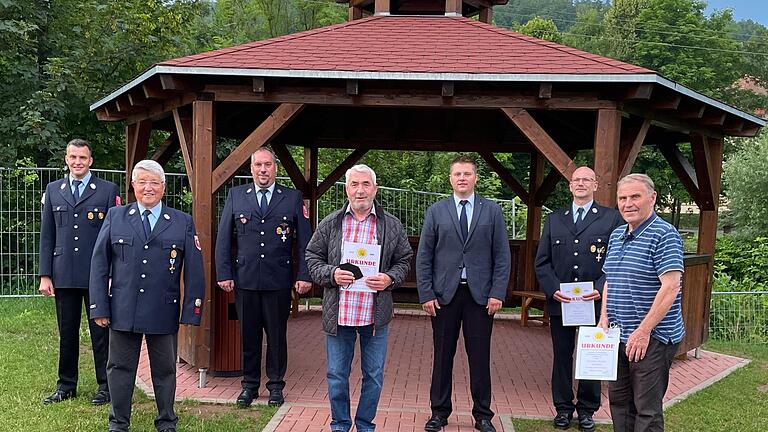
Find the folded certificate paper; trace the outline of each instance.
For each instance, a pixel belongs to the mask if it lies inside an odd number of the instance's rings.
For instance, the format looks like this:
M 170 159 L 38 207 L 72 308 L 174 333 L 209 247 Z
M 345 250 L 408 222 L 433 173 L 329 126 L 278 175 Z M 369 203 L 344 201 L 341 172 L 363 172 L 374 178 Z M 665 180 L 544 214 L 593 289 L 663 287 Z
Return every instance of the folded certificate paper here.
M 561 303 L 562 311 L 562 318 L 563 326 L 593 326 L 596 324 L 595 319 L 595 313 L 594 300 L 585 301 L 581 300 L 582 297 L 594 291 L 593 282 L 589 281 L 588 282 L 566 283 L 560 283 L 560 289 L 561 293 L 566 296 L 575 299 L 569 303 Z
M 607 334 L 601 327 L 580 327 L 578 334 L 575 375 L 575 379 L 613 381 L 617 380 L 617 372 L 619 340 L 620 332 L 618 328 L 610 328 Z

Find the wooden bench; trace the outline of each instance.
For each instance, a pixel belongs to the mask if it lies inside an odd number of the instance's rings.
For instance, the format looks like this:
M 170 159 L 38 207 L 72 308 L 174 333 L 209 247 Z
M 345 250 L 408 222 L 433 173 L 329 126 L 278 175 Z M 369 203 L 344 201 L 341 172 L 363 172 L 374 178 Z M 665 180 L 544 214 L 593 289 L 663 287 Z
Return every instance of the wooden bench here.
M 522 298 L 521 303 L 521 325 L 527 328 L 529 320 L 540 321 L 544 326 L 549 325 L 549 318 L 546 309 L 546 297 L 544 293 L 539 291 L 513 291 L 510 293 L 514 296 L 518 296 Z M 543 315 L 531 316 L 529 314 L 529 309 L 534 302 L 541 306 L 541 310 L 543 310 Z

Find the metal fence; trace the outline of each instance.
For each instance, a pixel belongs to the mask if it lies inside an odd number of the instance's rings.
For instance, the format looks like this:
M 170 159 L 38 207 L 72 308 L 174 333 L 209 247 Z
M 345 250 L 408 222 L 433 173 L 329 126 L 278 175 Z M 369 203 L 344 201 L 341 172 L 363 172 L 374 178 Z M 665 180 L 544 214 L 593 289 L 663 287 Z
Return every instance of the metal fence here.
M 709 335 L 711 339 L 725 341 L 735 341 L 768 344 L 768 291 L 732 291 L 728 292 L 712 292 Z
M 0 168 L 0 297 L 37 295 L 39 234 L 43 193 L 47 184 L 66 175 L 64 170 L 51 168 Z M 418 235 L 421 229 L 425 208 L 447 195 L 383 187 L 379 187 L 377 198 L 384 208 L 399 218 L 406 228 L 408 235 Z M 192 197 L 187 177 L 183 174 L 167 173 L 164 201 L 167 205 L 191 213 Z M 320 220 L 334 210 L 340 208 L 347 199 L 343 183 L 336 183 L 319 199 L 318 210 Z M 519 213 L 519 205 L 511 200 L 494 200 L 503 208 L 511 238 L 517 238 L 519 233 L 525 233 L 525 212 Z M 123 171 L 103 170 L 91 170 L 100 178 L 114 182 L 121 187 L 121 195 L 125 196 L 125 175 Z M 229 188 L 253 181 L 247 176 L 237 176 L 217 194 L 217 220 Z M 280 178 L 282 184 L 291 184 L 290 179 Z

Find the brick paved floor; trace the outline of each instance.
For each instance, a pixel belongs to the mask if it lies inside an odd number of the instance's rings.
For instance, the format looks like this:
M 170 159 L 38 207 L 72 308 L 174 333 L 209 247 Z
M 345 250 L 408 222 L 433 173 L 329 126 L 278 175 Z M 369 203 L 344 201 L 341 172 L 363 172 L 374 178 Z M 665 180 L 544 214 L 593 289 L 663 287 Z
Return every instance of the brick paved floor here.
M 493 397 L 492 406 L 497 415 L 493 422 L 499 430 L 509 430 L 509 416 L 548 419 L 554 416 L 550 391 L 551 343 L 548 327 L 521 328 L 518 320 L 499 316 L 494 325 L 492 356 Z M 429 415 L 429 391 L 432 355 L 432 334 L 429 319 L 419 311 L 398 312 L 390 331 L 389 349 L 385 372 L 385 382 L 376 420 L 379 431 L 421 431 Z M 285 392 L 286 403 L 267 427 L 267 431 L 314 431 L 327 430 L 330 421 L 325 378 L 325 352 L 319 312 L 312 310 L 290 319 L 288 329 L 289 361 Z M 691 356 L 685 361 L 675 361 L 672 368 L 669 389 L 665 398 L 667 404 L 680 400 L 692 392 L 708 385 L 746 363 L 742 358 L 702 351 L 699 360 Z M 208 377 L 206 388 L 199 389 L 197 369 L 184 364 L 178 364 L 177 399 L 194 399 L 206 402 L 233 403 L 240 390 L 240 378 Z M 445 431 L 472 430 L 471 399 L 469 391 L 467 362 L 463 344 L 460 339 L 454 370 L 453 414 Z M 151 381 L 146 352 L 142 352 L 136 385 L 152 396 Z M 360 388 L 359 353 L 356 353 L 350 384 L 354 409 Z M 609 420 L 605 385 L 603 391 L 603 407 L 596 414 L 596 419 Z M 257 403 L 266 403 L 266 390 L 262 387 Z

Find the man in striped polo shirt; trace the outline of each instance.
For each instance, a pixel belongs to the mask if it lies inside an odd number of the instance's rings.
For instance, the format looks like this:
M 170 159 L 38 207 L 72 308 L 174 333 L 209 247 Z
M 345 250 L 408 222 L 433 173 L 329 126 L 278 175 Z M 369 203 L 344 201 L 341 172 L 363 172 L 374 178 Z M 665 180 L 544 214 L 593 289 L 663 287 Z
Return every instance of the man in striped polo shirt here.
M 374 418 L 382 388 L 389 328 L 393 315 L 392 289 L 400 285 L 408 273 L 413 252 L 403 226 L 397 218 L 380 207 L 375 201 L 377 186 L 375 172 L 365 164 L 352 166 L 346 173 L 346 191 L 349 202 L 323 219 L 309 242 L 306 252 L 306 260 L 312 280 L 323 287 L 323 328 L 326 334 L 326 352 L 328 391 L 331 408 L 331 430 L 348 432 L 353 426 L 350 411 L 349 378 L 357 335 L 360 339 L 362 387 L 354 422 L 357 432 L 370 432 L 375 430 Z M 342 256 L 342 250 L 357 249 L 356 261 L 364 265 L 367 245 L 380 245 L 378 273 L 363 278 L 366 291 L 351 286 L 357 279 L 354 272 L 344 268 L 339 264 L 352 262 Z
M 619 180 L 617 194 L 619 211 L 627 224 L 617 228 L 611 235 L 605 264 L 606 282 L 603 292 L 604 301 L 599 325 L 607 330 L 608 326 L 617 325 L 621 330 L 617 380 L 609 385 L 610 407 L 615 431 L 664 431 L 662 399 L 667 389 L 671 364 L 685 332 L 681 313 L 681 291 L 683 266 L 683 245 L 679 234 L 674 227 L 656 215 L 654 208 L 656 197 L 653 181 L 645 174 L 631 174 Z

